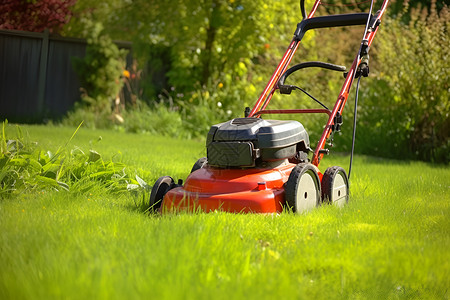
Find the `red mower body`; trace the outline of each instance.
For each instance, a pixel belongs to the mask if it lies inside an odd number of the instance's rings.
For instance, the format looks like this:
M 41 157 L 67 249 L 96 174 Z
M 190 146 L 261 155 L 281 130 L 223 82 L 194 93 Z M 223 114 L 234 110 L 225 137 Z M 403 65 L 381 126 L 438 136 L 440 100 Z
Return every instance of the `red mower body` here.
M 198 211 L 211 212 L 216 210 L 237 213 L 279 213 L 283 211 L 283 205 L 285 198 L 285 185 L 292 171 L 296 164 L 287 162 L 280 166 L 273 168 L 226 169 L 210 167 L 205 167 L 195 171 L 188 176 L 184 185 L 169 190 L 164 197 L 161 210 L 162 212 L 175 211 Z M 320 171 L 318 176 L 322 177 Z
M 225 169 L 210 167 L 205 167 L 194 172 L 189 175 L 183 187 L 177 187 L 168 191 L 164 198 L 162 210 L 183 210 L 194 211 L 198 209 L 207 212 L 217 210 L 221 210 L 238 213 L 275 213 L 280 212 L 284 209 L 281 204 L 284 200 L 284 185 L 296 164 L 287 163 L 287 164 L 271 169 L 258 168 L 244 169 Z

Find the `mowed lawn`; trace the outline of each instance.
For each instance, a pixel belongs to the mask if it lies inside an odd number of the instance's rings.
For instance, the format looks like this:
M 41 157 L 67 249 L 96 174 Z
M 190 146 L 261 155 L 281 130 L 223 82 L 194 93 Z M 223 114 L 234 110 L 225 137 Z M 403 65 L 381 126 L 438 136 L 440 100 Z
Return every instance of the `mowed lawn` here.
M 112 193 L 100 185 L 83 192 L 69 191 L 28 192 L 0 200 L 0 299 L 307 299 L 449 299 L 450 280 L 450 170 L 448 166 L 380 159 L 356 155 L 351 178 L 351 196 L 349 204 L 343 208 L 324 206 L 303 215 L 288 214 L 270 215 L 230 214 L 224 212 L 154 216 L 145 215 L 136 203 L 140 201 L 132 192 Z M 107 131 L 81 129 L 67 147 L 87 151 L 92 148 L 106 158 L 116 157 L 151 185 L 162 174 L 185 179 L 196 159 L 205 155 L 204 142 Z M 22 126 L 23 131 L 44 150 L 55 151 L 69 139 L 75 129 L 46 126 Z M 339 165 L 348 168 L 349 156 L 333 155 L 325 158 L 321 166 L 322 173 L 328 166 Z M 11 125 L 8 130 L 12 136 L 14 131 Z

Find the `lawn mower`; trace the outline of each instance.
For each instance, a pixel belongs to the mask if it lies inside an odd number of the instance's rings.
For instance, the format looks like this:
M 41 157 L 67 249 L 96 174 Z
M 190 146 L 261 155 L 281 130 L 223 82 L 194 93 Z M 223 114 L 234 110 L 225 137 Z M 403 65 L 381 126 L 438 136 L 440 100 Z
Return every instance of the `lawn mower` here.
M 298 213 L 302 213 L 322 204 L 327 203 L 341 206 L 349 201 L 349 183 L 355 138 L 356 110 L 360 77 L 367 77 L 369 73 L 369 50 L 389 1 L 385 0 L 377 14 L 372 14 L 373 0 L 370 5 L 369 13 L 344 14 L 313 17 L 321 1 L 316 0 L 309 14 L 306 15 L 304 0 L 300 0 L 300 7 L 303 20 L 298 24 L 291 42 L 282 59 L 253 108 L 245 108 L 245 117 L 237 118 L 212 126 L 208 132 L 206 141 L 207 157 L 200 158 L 194 165 L 184 184 L 180 179 L 176 184 L 170 176 L 160 177 L 152 187 L 149 203 L 150 210 L 156 212 L 179 210 L 212 212 L 216 210 L 239 213 L 279 213 L 286 209 Z M 313 29 L 357 25 L 366 26 L 359 49 L 350 69 L 346 72 L 346 67 L 317 61 L 303 62 L 287 68 L 306 32 Z M 352 149 L 348 177 L 344 168 L 337 166 L 329 167 L 322 175 L 318 167 L 324 155 L 329 153 L 329 149 L 325 149 L 326 142 L 334 132 L 340 131 L 342 123 L 342 114 L 352 83 L 358 78 L 356 91 Z M 298 86 L 285 84 L 286 80 L 292 73 L 311 67 L 327 69 L 343 73 L 345 80 L 333 109 L 329 109 L 320 101 Z M 263 114 L 328 114 L 328 120 L 314 151 L 311 149 L 309 136 L 302 124 L 297 121 L 262 119 Z M 294 90 L 299 90 L 318 103 L 322 107 L 317 109 L 301 109 L 269 110 L 267 107 L 276 89 L 282 94 L 289 94 Z

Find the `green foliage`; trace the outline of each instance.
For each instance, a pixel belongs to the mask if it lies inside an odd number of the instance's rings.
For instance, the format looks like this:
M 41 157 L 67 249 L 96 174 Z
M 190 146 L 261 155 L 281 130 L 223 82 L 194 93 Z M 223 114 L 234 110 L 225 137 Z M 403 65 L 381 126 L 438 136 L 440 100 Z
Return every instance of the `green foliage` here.
M 211 82 L 224 81 L 226 75 L 234 76 L 241 74 L 242 64 L 247 68 L 254 62 L 250 61 L 266 51 L 272 41 L 281 39 L 286 40 L 290 39 L 294 29 L 285 30 L 288 25 L 294 26 L 299 19 L 296 15 L 284 13 L 292 4 L 297 2 L 292 1 L 276 3 L 250 0 L 238 1 L 212 0 L 194 1 L 167 1 L 162 4 L 138 0 L 126 9 L 126 19 L 142 22 L 140 27 L 136 28 L 135 40 L 136 52 L 143 60 L 148 61 L 152 73 L 157 68 L 165 72 L 168 79 L 169 87 L 175 87 L 178 94 L 202 88 Z M 169 59 L 165 58 L 162 62 L 171 65 L 161 66 L 161 51 L 153 48 L 161 49 L 163 46 L 165 55 L 169 54 Z
M 51 151 L 45 152 L 36 149 L 35 144 L 25 141 L 21 129 L 17 127 L 16 139 L 13 140 L 7 139 L 5 128 L 8 122 L 3 122 L 3 126 L 1 144 L 0 164 L 1 168 L 0 175 L 0 197 L 22 192 L 25 190 L 39 190 L 49 188 L 59 190 L 63 189 L 68 190 L 68 185 L 59 179 L 64 176 L 65 166 L 64 160 L 59 159 L 60 154 L 59 150 L 55 155 Z
M 18 194 L 26 192 L 40 192 L 52 190 L 60 191 L 65 190 L 74 193 L 87 192 L 94 185 L 101 185 L 108 191 L 115 193 L 125 191 L 128 184 L 137 184 L 138 182 L 126 173 L 126 166 L 118 159 L 105 160 L 94 149 L 84 153 L 80 148 L 75 148 L 69 151 L 66 147 L 76 134 L 81 125 L 77 129 L 64 147 L 59 147 L 57 152 L 47 151 L 41 148 L 36 143 L 32 143 L 23 137 L 21 128 L 17 127 L 16 139 L 8 139 L 5 130 L 8 123 L 4 121 L 2 131 L 0 161 L 0 198 L 13 197 Z
M 73 16 L 63 29 L 62 34 L 67 36 L 78 37 L 86 37 L 86 20 L 88 19 L 102 24 L 105 29 L 105 33 L 115 39 L 127 40 L 126 35 L 123 34 L 124 30 L 124 24 L 120 20 L 123 7 L 126 4 L 127 0 L 107 0 L 99 2 L 100 1 L 86 0 L 77 0 L 75 4 L 71 9 Z M 118 35 L 118 33 L 122 33 L 122 35 Z
M 444 162 L 450 162 L 450 117 L 449 85 L 450 79 L 448 48 L 450 48 L 450 42 L 448 35 L 450 28 L 450 14 L 445 6 L 438 15 L 433 5 L 429 14 L 427 9 L 412 11 L 410 24 L 404 24 L 396 19 L 386 18 L 377 43 L 377 59 L 379 63 L 376 68 L 376 78 L 371 78 L 366 102 L 362 106 L 362 115 L 360 119 L 361 134 L 368 136 L 363 140 L 366 147 L 365 152 L 394 157 L 405 157 Z
M 86 50 L 86 54 L 84 58 L 74 58 L 73 63 L 75 69 L 79 76 L 84 93 L 82 96 L 82 105 L 91 109 L 96 113 L 101 114 L 106 114 L 110 113 L 113 102 L 118 96 L 119 92 L 123 86 L 122 75 L 125 65 L 124 61 L 126 53 L 123 49 L 120 50 L 112 41 L 110 37 L 104 33 L 103 26 L 101 23 L 86 19 L 85 24 L 85 33 L 87 38 L 88 46 Z
M 244 79 L 238 80 L 235 85 L 228 75 L 224 83 L 208 84 L 206 89 L 200 89 L 184 95 L 177 95 L 173 98 L 168 92 L 165 97 L 161 96 L 159 103 L 154 103 L 151 107 L 144 102 L 138 100 L 135 105 L 127 105 L 120 115 L 116 114 L 97 113 L 87 108 L 80 108 L 68 113 L 61 123 L 66 126 L 74 126 L 82 121 L 87 128 L 115 129 L 133 133 L 146 133 L 189 138 L 196 137 L 204 138 L 211 125 L 222 122 L 230 118 L 243 116 L 245 106 L 250 106 L 252 101 L 257 95 L 257 91 L 254 85 Z
M 188 137 L 205 136 L 210 125 L 241 116 L 245 107 L 253 105 L 289 43 L 296 24 L 300 19 L 298 1 L 269 2 L 259 1 L 192 0 L 179 1 L 173 0 L 160 3 L 138 0 L 132 2 L 113 0 L 105 1 L 100 8 L 93 8 L 89 0 L 79 0 L 75 9 L 78 15 L 94 18 L 105 26 L 103 33 L 119 38 L 133 40 L 134 54 L 144 68 L 140 82 L 134 82 L 135 95 L 149 107 L 134 104 L 112 115 L 109 109 L 113 93 L 102 103 L 102 109 L 87 109 L 70 114 L 66 124 L 77 124 L 84 119 L 87 126 L 94 128 L 118 128 L 125 131 L 158 133 Z M 422 10 L 403 6 L 404 15 L 400 14 L 399 3 L 390 3 L 387 13 L 396 17 L 385 16 L 371 50 L 371 77 L 362 80 L 358 112 L 357 151 L 388 157 L 400 157 L 449 162 L 449 92 L 448 56 L 445 49 L 449 48 L 448 31 L 449 22 L 448 9 L 442 2 L 433 0 L 430 5 Z M 349 67 L 357 52 L 362 34 L 362 27 L 324 29 L 308 32 L 303 41 L 293 62 L 319 60 Z M 290 82 L 305 89 L 331 108 L 343 83 L 341 75 L 333 72 L 311 69 L 289 77 Z M 291 96 L 275 96 L 269 108 L 313 108 L 315 103 L 298 93 Z M 343 135 L 335 138 L 337 152 L 350 150 L 353 93 L 344 112 Z M 314 141 L 319 137 L 325 120 L 319 116 L 276 116 L 270 118 L 295 118 L 304 124 Z M 318 14 L 367 10 L 368 2 L 354 7 L 319 6 Z M 68 27 L 74 32 L 77 27 L 84 27 L 82 19 L 72 19 Z M 113 84 L 115 79 L 111 77 L 102 81 Z M 418 1 L 413 1 L 410 6 L 415 6 Z
M 74 127 L 83 122 L 85 127 L 96 129 L 95 128 L 109 129 L 113 128 L 116 121 L 112 112 L 108 109 L 98 110 L 93 107 L 87 107 L 81 104 L 76 103 L 74 109 L 68 112 L 65 117 L 61 120 L 61 124 L 65 126 L 69 126 Z
M 254 99 L 257 98 L 257 91 L 255 87 L 245 76 L 240 77 L 225 76 L 223 82 L 210 83 L 203 89 L 197 90 L 189 94 L 189 96 L 184 98 L 184 101 L 178 101 L 183 122 L 184 128 L 195 136 L 204 137 L 209 130 L 211 125 L 223 122 L 232 118 L 244 116 L 244 108 L 251 105 Z M 241 64 L 244 74 L 246 71 L 244 64 Z
M 173 137 L 185 136 L 187 132 L 183 129 L 181 116 L 178 112 L 161 104 L 156 106 L 154 109 L 150 109 L 145 103 L 140 103 L 134 107 L 131 107 L 123 112 L 123 124 L 120 126 L 125 129 L 125 131 L 133 133 L 142 133 L 161 134 Z

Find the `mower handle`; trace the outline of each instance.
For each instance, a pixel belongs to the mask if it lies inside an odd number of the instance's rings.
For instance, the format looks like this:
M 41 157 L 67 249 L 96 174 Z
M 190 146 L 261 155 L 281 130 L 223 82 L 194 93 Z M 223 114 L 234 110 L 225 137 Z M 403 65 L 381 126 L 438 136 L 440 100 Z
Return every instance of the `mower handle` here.
M 305 19 L 298 23 L 296 31 L 294 33 L 294 39 L 297 41 L 301 41 L 304 35 L 308 30 L 313 29 L 321 28 L 338 27 L 347 26 L 362 25 L 366 25 L 368 18 L 371 18 L 371 24 L 373 20 L 377 19 L 367 13 L 354 13 L 352 14 L 346 14 L 334 15 L 322 16 L 311 18 Z
M 301 69 L 306 68 L 313 67 L 317 67 L 335 71 L 344 72 L 346 71 L 346 67 L 344 66 L 335 65 L 330 63 L 326 63 L 317 61 L 312 61 L 310 62 L 304 62 L 296 65 L 290 68 L 283 73 L 278 82 L 278 86 L 279 88 L 284 85 L 284 83 L 287 77 L 293 73 Z
M 304 5 L 305 0 L 300 0 L 300 7 L 303 20 L 304 19 L 306 19 L 306 14 L 305 3 Z

